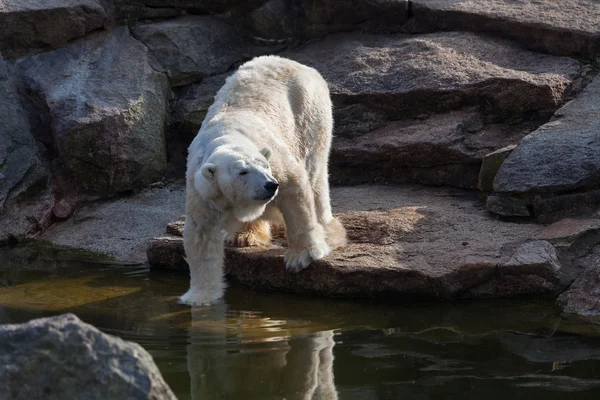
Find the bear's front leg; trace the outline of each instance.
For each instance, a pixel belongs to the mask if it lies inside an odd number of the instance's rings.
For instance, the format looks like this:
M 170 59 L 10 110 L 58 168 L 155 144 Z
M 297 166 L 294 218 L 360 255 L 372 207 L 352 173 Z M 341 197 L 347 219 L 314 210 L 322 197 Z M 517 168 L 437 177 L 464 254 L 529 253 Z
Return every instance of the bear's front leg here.
M 209 230 L 198 226 L 194 220 L 188 216 L 185 223 L 183 236 L 186 259 L 190 269 L 190 289 L 178 299 L 180 303 L 195 306 L 208 305 L 213 304 L 223 297 L 226 285 L 223 277 L 224 253 L 224 229 L 219 226 L 213 226 Z
M 285 188 L 281 189 L 276 201 L 285 221 L 288 246 L 284 259 L 287 271 L 297 272 L 307 267 L 314 261 L 326 257 L 332 250 L 327 243 L 323 227 L 318 223 L 315 211 L 313 191 L 306 178 L 294 182 L 290 182 Z

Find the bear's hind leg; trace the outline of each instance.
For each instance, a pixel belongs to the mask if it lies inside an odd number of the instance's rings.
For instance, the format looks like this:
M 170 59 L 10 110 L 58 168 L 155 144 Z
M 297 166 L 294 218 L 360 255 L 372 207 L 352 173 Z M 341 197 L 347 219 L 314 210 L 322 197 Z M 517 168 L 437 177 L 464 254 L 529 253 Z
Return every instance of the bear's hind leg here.
M 327 169 L 325 167 L 317 176 L 314 183 L 314 188 L 315 206 L 318 222 L 324 227 L 327 243 L 334 249 L 341 247 L 347 244 L 346 232 L 340 220 L 332 215 L 330 200 L 330 194 Z
M 228 245 L 236 247 L 268 246 L 271 242 L 271 234 L 270 223 L 266 220 L 260 218 L 258 219 L 244 224 L 239 232 L 229 236 L 226 241 Z

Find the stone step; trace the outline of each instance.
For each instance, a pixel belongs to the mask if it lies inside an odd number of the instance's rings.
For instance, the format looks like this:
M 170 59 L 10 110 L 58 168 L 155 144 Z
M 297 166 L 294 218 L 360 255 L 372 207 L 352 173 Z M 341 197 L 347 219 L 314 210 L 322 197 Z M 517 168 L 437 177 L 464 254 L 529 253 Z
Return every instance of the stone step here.
M 522 0 L 518 2 L 510 0 L 463 0 L 459 1 L 437 0 L 411 0 L 411 18 L 404 30 L 415 32 L 449 30 L 457 30 L 479 32 L 495 35 L 517 41 L 531 49 L 552 54 L 583 57 L 593 60 L 600 54 L 600 2 L 593 0 Z
M 574 279 L 574 273 L 566 255 L 574 247 L 570 245 L 584 235 L 570 232 L 579 225 L 573 224 L 559 229 L 531 223 L 517 223 L 502 221 L 490 216 L 478 200 L 468 192 L 435 188 L 411 187 L 365 186 L 334 188 L 332 194 L 334 208 L 347 228 L 350 244 L 297 274 L 286 273 L 283 262 L 284 238 L 279 235 L 270 248 L 227 248 L 226 269 L 230 278 L 254 287 L 316 293 L 331 296 L 356 296 L 389 295 L 445 299 L 451 298 L 500 297 L 527 294 L 557 294 Z M 188 271 L 188 267 L 183 259 L 183 239 L 175 235 L 165 235 L 153 239 L 146 254 L 153 268 Z M 181 232 L 184 223 L 170 225 L 170 233 Z M 596 223 L 587 227 L 597 230 L 600 225 Z
M 587 70 L 578 62 L 569 58 L 543 55 L 524 50 L 514 43 L 465 33 L 449 32 L 439 34 L 417 35 L 395 35 L 335 34 L 293 50 L 284 51 L 281 55 L 314 67 L 321 72 L 330 85 L 334 109 L 336 139 L 333 144 L 331 176 L 334 184 L 411 182 L 467 188 L 477 188 L 481 162 L 486 154 L 516 143 L 548 119 L 555 110 L 579 90 Z M 228 73 L 211 76 L 198 83 L 177 89 L 178 98 L 173 119 L 178 129 L 191 133 L 197 131 L 216 92 L 226 79 Z

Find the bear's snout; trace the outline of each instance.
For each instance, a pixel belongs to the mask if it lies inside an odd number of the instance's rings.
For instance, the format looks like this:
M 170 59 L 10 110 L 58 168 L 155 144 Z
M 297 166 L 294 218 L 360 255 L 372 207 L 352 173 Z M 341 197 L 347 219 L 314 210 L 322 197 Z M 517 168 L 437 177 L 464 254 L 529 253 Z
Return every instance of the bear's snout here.
M 274 194 L 277 190 L 279 186 L 280 185 L 276 182 L 274 181 L 270 181 L 266 183 L 264 187 L 268 193 Z

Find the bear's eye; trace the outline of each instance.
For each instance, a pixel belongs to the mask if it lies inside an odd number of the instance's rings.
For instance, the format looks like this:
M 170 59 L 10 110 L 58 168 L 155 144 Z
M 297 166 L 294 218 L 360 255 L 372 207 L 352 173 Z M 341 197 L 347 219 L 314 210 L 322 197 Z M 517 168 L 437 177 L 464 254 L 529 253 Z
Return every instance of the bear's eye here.
M 239 172 L 240 177 L 241 176 L 249 174 L 248 173 L 248 171 L 247 170 L 243 170 Z

